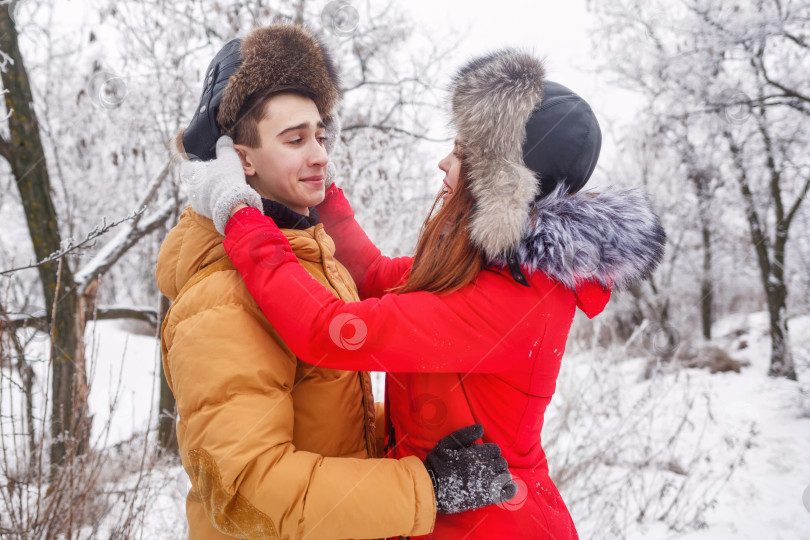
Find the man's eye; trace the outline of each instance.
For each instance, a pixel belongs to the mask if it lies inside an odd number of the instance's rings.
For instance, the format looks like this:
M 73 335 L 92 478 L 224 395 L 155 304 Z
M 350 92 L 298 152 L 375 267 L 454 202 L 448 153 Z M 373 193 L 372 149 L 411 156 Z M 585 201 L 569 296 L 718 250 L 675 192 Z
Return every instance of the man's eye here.
M 318 143 L 324 145 L 327 140 L 328 139 L 324 136 L 320 136 L 322 137 L 317 137 Z
M 298 139 L 294 139 L 288 142 L 291 144 L 292 144 L 296 145 L 299 144 L 304 140 L 300 138 L 296 138 Z

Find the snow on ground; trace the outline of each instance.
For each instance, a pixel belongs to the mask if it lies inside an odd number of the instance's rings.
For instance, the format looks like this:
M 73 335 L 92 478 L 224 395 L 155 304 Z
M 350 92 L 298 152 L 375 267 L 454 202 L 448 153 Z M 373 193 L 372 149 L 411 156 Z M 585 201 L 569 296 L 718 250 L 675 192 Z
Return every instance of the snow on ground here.
M 90 392 L 90 410 L 93 415 L 93 436 L 102 436 L 109 421 L 109 445 L 127 440 L 135 433 L 143 433 L 148 427 L 156 425 L 159 385 L 158 370 L 162 370 L 160 355 L 160 343 L 153 336 L 136 334 L 126 331 L 122 321 L 99 321 L 88 325 L 86 335 L 88 362 L 88 378 L 92 388 Z
M 125 441 L 137 433 L 142 433 L 156 422 L 156 410 L 152 410 L 150 404 L 157 406 L 159 388 L 158 369 L 161 369 L 159 342 L 152 336 L 132 333 L 126 330 L 126 323 L 119 321 L 100 321 L 88 323 L 85 334 L 87 373 L 89 392 L 89 407 L 93 420 L 92 439 L 104 442 L 109 446 Z M 50 384 L 47 369 L 47 362 L 49 343 L 47 335 L 21 330 L 20 334 L 28 344 L 26 348 L 27 358 L 35 373 L 34 393 L 40 398 L 35 402 L 35 418 L 42 419 L 42 399 Z M 23 401 L 18 391 L 11 391 L 21 383 L 16 371 L 4 373 L 4 377 L 10 377 L 3 386 L 3 410 L 20 409 Z
M 790 326 L 800 383 L 767 377 L 770 349 L 767 313 L 729 316 L 716 325 L 712 344 L 724 348 L 735 360 L 751 363 L 740 372 L 710 374 L 708 369 L 667 370 L 649 380 L 642 380 L 645 359 L 629 357 L 614 364 L 593 360 L 594 352 L 576 350 L 566 356 L 555 397 L 549 410 L 543 437 L 553 477 L 563 479 L 560 488 L 583 538 L 678 539 L 810 539 L 810 508 L 805 508 L 801 497 L 810 484 L 810 414 L 806 398 L 810 373 L 810 353 L 806 337 L 810 332 L 810 316 L 793 320 Z M 575 478 L 565 479 L 565 472 L 573 467 Z M 570 431 L 560 434 L 548 430 L 563 430 L 566 425 Z M 582 460 L 596 465 L 583 467 Z
M 734 359 L 750 361 L 750 367 L 744 367 L 741 374 L 705 375 L 717 379 L 712 388 L 716 405 L 714 413 L 721 430 L 748 421 L 755 422 L 757 434 L 753 445 L 746 454 L 744 466 L 735 473 L 718 496 L 715 508 L 707 512 L 707 529 L 677 536 L 661 536 L 661 538 L 678 538 L 691 540 L 740 539 L 810 539 L 810 508 L 805 507 L 802 500 L 803 494 L 810 486 L 810 412 L 800 400 L 800 391 L 809 389 L 810 369 L 810 316 L 790 321 L 789 326 L 793 341 L 792 348 L 799 370 L 799 383 L 767 377 L 770 352 L 767 313 L 726 317 L 715 329 L 720 341 L 730 343 L 729 351 Z M 751 329 L 736 338 L 734 333 Z M 745 349 L 734 350 L 745 341 Z

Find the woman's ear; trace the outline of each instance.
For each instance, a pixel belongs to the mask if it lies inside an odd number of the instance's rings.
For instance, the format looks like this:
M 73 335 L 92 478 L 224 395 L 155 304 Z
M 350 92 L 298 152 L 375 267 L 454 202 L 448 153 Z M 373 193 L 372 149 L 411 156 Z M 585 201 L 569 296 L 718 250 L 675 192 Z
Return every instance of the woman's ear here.
M 234 148 L 239 156 L 241 161 L 244 173 L 246 177 L 254 176 L 256 173 L 256 171 L 251 158 L 247 153 L 247 147 L 243 145 L 239 144 L 234 144 Z

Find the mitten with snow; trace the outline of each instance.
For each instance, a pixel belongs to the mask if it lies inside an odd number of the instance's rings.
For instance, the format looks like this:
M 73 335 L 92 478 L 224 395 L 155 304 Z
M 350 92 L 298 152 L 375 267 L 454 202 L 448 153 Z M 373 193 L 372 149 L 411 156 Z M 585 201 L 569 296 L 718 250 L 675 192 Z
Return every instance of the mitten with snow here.
M 452 514 L 510 500 L 517 494 L 518 489 L 509 472 L 506 460 L 501 455 L 500 447 L 494 443 L 473 444 L 476 440 L 482 437 L 484 431 L 482 424 L 476 424 L 460 429 L 441 439 L 427 456 L 424 463 L 433 481 L 438 513 Z

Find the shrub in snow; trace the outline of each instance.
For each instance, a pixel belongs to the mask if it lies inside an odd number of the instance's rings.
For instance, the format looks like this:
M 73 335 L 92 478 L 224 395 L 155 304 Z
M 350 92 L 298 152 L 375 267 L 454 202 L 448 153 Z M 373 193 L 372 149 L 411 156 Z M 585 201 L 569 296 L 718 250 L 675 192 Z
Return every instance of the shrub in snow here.
M 551 473 L 569 507 L 581 538 L 625 537 L 633 531 L 643 534 L 646 527 L 663 525 L 674 532 L 695 529 L 705 526 L 705 512 L 713 506 L 719 493 L 739 466 L 756 437 L 753 423 L 728 432 L 714 418 L 711 378 L 707 373 L 673 369 L 669 372 L 653 371 L 648 379 L 641 378 L 648 360 L 642 357 L 629 357 L 626 346 L 595 347 L 585 350 L 570 349 L 565 358 L 558 382 L 558 388 L 547 415 L 543 438 Z

